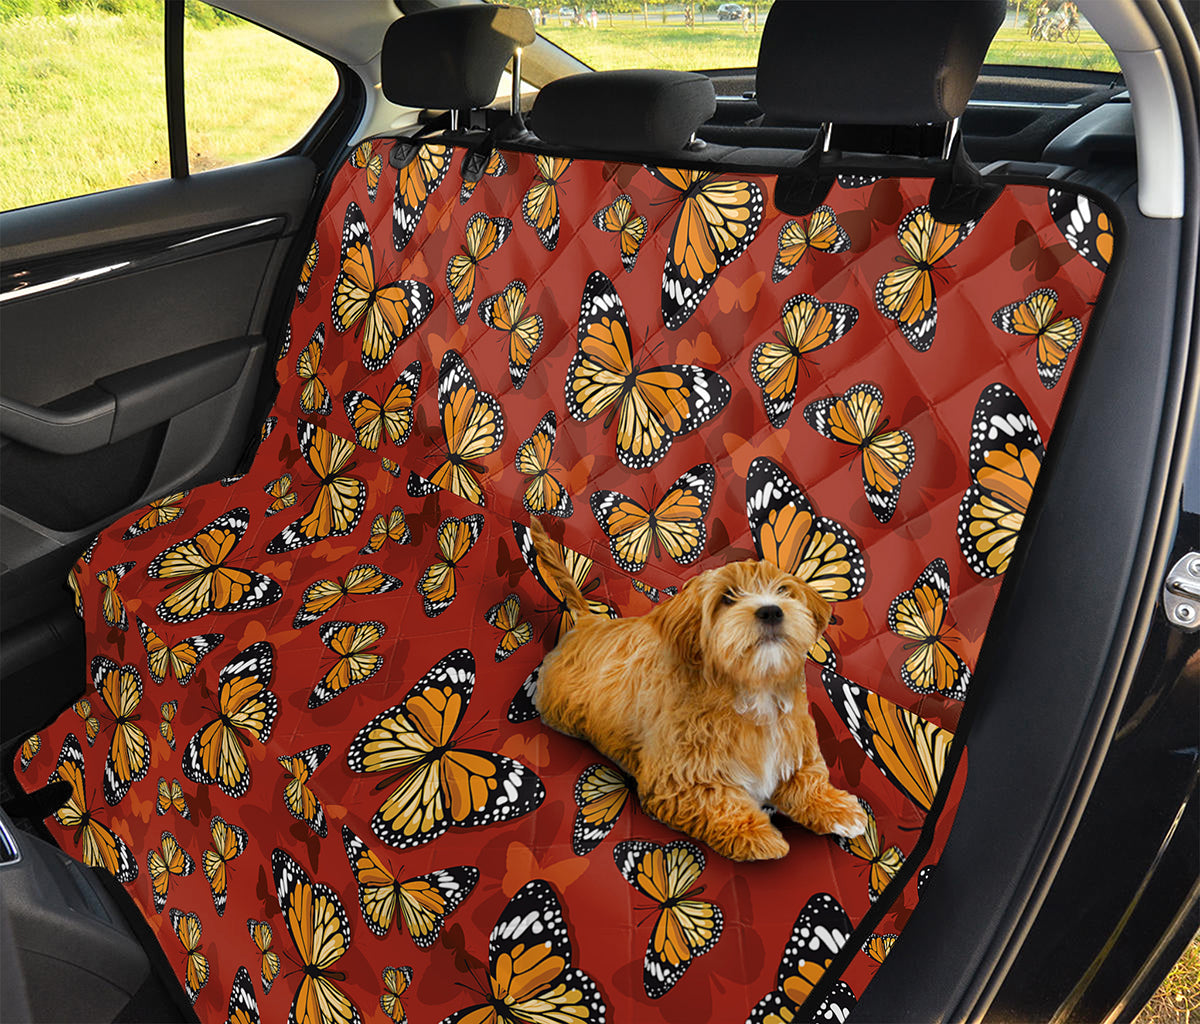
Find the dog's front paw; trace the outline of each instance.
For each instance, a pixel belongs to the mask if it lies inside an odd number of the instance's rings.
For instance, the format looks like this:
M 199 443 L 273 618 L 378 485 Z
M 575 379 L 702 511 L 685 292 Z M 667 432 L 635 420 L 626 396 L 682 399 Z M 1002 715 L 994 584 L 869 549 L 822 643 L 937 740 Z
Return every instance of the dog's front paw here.
M 831 790 L 823 816 L 823 824 L 819 831 L 848 839 L 852 839 L 865 834 L 868 824 L 867 814 L 858 801 L 853 795 L 837 790 Z
M 740 830 L 721 837 L 714 837 L 709 841 L 714 850 L 731 860 L 742 861 L 781 859 L 789 853 L 789 845 L 779 830 L 767 821 Z

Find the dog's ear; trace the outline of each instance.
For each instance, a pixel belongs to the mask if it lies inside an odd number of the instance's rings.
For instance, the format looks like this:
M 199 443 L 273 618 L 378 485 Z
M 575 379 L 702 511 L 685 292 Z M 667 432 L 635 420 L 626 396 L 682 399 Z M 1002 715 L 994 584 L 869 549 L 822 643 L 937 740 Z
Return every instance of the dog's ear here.
M 699 578 L 693 578 L 673 597 L 655 609 L 658 629 L 666 642 L 670 644 L 685 664 L 695 668 L 701 666 L 704 658 L 701 642 L 704 626 L 706 589 Z

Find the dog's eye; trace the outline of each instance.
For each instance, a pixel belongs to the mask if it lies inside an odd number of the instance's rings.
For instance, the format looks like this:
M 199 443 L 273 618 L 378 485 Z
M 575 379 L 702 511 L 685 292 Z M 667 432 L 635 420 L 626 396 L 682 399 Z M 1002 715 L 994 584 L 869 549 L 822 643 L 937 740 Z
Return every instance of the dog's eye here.
M 735 602 L 735 596 L 732 591 L 726 591 L 722 596 L 721 601 L 722 605 L 727 606 L 733 605 Z

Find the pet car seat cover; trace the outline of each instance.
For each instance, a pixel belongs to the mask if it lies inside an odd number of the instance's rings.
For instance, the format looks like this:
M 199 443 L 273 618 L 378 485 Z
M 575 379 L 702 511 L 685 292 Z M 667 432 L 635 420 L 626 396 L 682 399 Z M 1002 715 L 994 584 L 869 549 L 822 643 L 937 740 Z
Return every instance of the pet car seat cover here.
M 757 103 L 773 124 L 857 123 L 892 125 L 947 122 L 963 114 L 989 45 L 1006 12 L 1003 0 L 811 0 L 803 3 L 777 3 L 772 6 L 764 26 L 757 69 Z
M 709 77 L 691 72 L 650 69 L 587 72 L 553 80 L 541 88 L 530 116 L 531 127 L 544 143 L 586 151 L 637 153 L 679 153 L 697 129 L 716 112 L 716 96 Z
M 523 8 L 489 5 L 467 5 L 410 14 L 395 21 L 385 33 L 381 56 L 382 89 L 386 98 L 395 103 L 417 108 L 454 109 L 477 108 L 490 104 L 495 98 L 502 75 L 516 48 L 530 45 L 536 37 L 530 16 Z

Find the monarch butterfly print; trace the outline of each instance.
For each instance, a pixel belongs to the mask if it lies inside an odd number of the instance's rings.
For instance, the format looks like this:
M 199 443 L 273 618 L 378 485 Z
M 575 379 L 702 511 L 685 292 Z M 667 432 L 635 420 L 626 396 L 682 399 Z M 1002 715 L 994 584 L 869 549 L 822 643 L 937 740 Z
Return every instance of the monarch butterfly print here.
M 509 594 L 506 598 L 492 606 L 485 613 L 485 622 L 502 631 L 502 636 L 495 652 L 495 660 L 499 662 L 504 661 L 532 638 L 532 627 L 528 621 L 521 621 L 520 599 L 516 594 Z
M 292 490 L 293 478 L 290 473 L 285 473 L 265 486 L 264 490 L 272 499 L 265 511 L 265 516 L 269 517 L 294 506 L 298 500 L 298 495 Z
M 822 671 L 822 682 L 839 714 L 854 738 L 870 759 L 890 781 L 913 802 L 927 812 L 933 805 L 954 734 L 827 669 Z
M 523 282 L 514 279 L 500 292 L 481 301 L 478 312 L 481 321 L 490 328 L 507 334 L 509 342 L 509 360 L 510 378 L 517 390 L 523 386 L 527 378 L 533 354 L 538 349 L 543 337 L 543 321 L 540 314 L 525 314 L 527 289 Z
M 620 492 L 603 490 L 594 492 L 590 499 L 591 510 L 608 539 L 613 557 L 622 569 L 636 573 L 644 568 L 652 550 L 658 559 L 664 550 L 679 565 L 689 564 L 701 555 L 707 539 L 705 520 L 717 480 L 713 464 L 705 463 L 696 466 L 681 475 L 651 510 Z
M 382 972 L 383 991 L 380 997 L 380 1006 L 387 1018 L 400 1024 L 407 1020 L 407 1014 L 399 998 L 406 992 L 412 981 L 413 973 L 412 968 L 408 966 L 396 967 L 387 965 Z
M 350 474 L 356 465 L 354 459 L 356 448 L 352 442 L 305 421 L 297 421 L 297 439 L 306 463 L 318 480 L 317 490 L 310 508 L 303 516 L 286 527 L 266 545 L 266 553 L 276 554 L 297 549 L 336 536 L 344 536 L 352 532 L 358 524 L 367 500 L 367 485 L 362 479 Z
M 102 585 L 101 605 L 104 621 L 109 626 L 123 631 L 128 629 L 127 613 L 124 601 L 116 589 L 120 581 L 134 566 L 136 562 L 127 562 L 111 566 L 96 574 L 96 579 Z
M 217 786 L 229 797 L 240 798 L 248 791 L 252 777 L 246 752 L 252 740 L 265 744 L 269 738 L 278 710 L 278 700 L 269 688 L 274 666 L 274 650 L 267 641 L 258 641 L 240 652 L 221 670 L 217 702 L 217 717 L 204 725 L 195 733 L 182 754 L 182 773 L 192 782 Z
M 673 439 L 704 424 L 723 410 L 731 397 L 730 384 L 717 372 L 693 365 L 663 365 L 642 370 L 634 365 L 630 331 L 624 308 L 612 283 L 601 271 L 591 273 L 582 292 L 578 337 L 578 349 L 569 366 L 564 390 L 569 414 L 580 422 L 587 422 L 608 410 L 603 429 L 607 430 L 617 420 L 616 446 L 618 458 L 625 467 L 639 470 L 654 465 L 668 453 Z
M 262 982 L 264 994 L 269 993 L 275 979 L 278 975 L 281 964 L 279 955 L 272 950 L 273 936 L 272 928 L 268 922 L 248 918 L 247 923 L 247 928 L 253 942 L 261 956 L 260 975 Z
M 161 685 L 169 674 L 173 674 L 181 686 L 188 686 L 201 660 L 222 642 L 224 635 L 219 633 L 202 634 L 190 637 L 173 645 L 169 644 L 154 630 L 138 617 L 137 622 L 143 645 L 146 651 L 149 672 L 155 683 Z
M 84 616 L 83 599 L 79 581 L 83 575 L 83 562 L 79 559 L 73 566 L 66 579 L 67 584 L 72 596 L 73 607 L 76 615 L 82 620 Z
M 393 208 L 393 241 L 396 252 L 402 251 L 410 240 L 422 216 L 429 198 L 442 182 L 450 165 L 451 153 L 449 146 L 435 144 L 415 145 L 397 142 L 390 155 L 389 162 L 398 169 Z
M 859 544 L 844 526 L 831 519 L 817 515 L 808 498 L 779 465 L 766 457 L 758 457 L 749 466 L 746 485 L 747 513 L 758 556 L 799 577 L 830 602 L 853 599 L 861 593 L 866 583 L 865 565 Z
M 470 895 L 479 879 L 479 869 L 469 866 L 459 866 L 438 870 L 400 882 L 395 875 L 366 844 L 347 827 L 342 827 L 343 842 L 358 888 L 359 905 L 364 922 L 376 936 L 386 937 L 398 915 L 413 941 L 421 949 L 429 949 L 437 939 L 445 919 Z
M 380 713 L 357 733 L 348 750 L 347 761 L 352 772 L 383 776 L 376 789 L 394 787 L 372 818 L 373 833 L 385 843 L 398 848 L 416 847 L 436 838 L 452 826 L 466 829 L 518 818 L 541 806 L 546 791 L 537 775 L 513 759 L 488 751 L 459 748 L 453 738 L 472 696 L 476 665 L 471 651 L 460 649 L 448 653 L 413 686 L 403 702 Z
M 896 845 L 882 851 L 875 815 L 870 806 L 859 797 L 859 803 L 867 817 L 867 827 L 864 833 L 853 838 L 832 837 L 837 845 L 852 855 L 866 862 L 869 866 L 868 891 L 871 902 L 876 901 L 904 863 L 904 855 Z
M 955 700 L 965 700 L 971 672 L 946 641 L 946 621 L 950 597 L 949 570 L 945 560 L 938 558 L 931 562 L 917 578 L 911 589 L 899 595 L 893 600 L 888 613 L 888 628 L 908 642 L 905 646 L 913 651 L 905 659 L 899 671 L 906 686 L 917 693 L 936 693 Z
M 297 302 L 302 305 L 306 299 L 311 281 L 319 259 L 319 242 L 314 239 L 306 255 L 304 263 L 301 268 L 297 289 Z M 280 354 L 279 359 L 287 354 L 288 345 L 286 344 Z M 290 325 L 289 323 L 287 338 L 290 342 Z
M 22 744 L 19 751 L 19 761 L 21 773 L 25 773 L 30 765 L 41 749 L 41 739 L 39 734 L 35 733 L 28 737 Z
M 439 526 L 437 536 L 439 558 L 423 572 L 416 585 L 417 593 L 422 596 L 426 615 L 432 618 L 442 613 L 449 607 L 457 593 L 457 583 L 456 570 L 458 565 L 474 545 L 482 532 L 484 521 L 482 515 L 476 514 L 461 518 L 447 517 Z
M 1035 354 L 1039 378 L 1046 389 L 1053 389 L 1059 382 L 1065 369 L 1067 358 L 1082 337 L 1082 323 L 1077 317 L 1056 317 L 1059 295 L 1052 289 L 1044 288 L 1036 290 L 1020 301 L 1003 307 L 993 314 L 992 323 L 1001 330 L 1023 339 L 1025 344 L 1036 344 Z
M 372 522 L 368 543 L 360 550 L 359 554 L 372 554 L 382 549 L 389 541 L 397 545 L 410 544 L 411 536 L 403 511 L 396 505 L 386 516 L 382 515 L 375 516 Z
M 461 165 L 463 173 L 459 197 L 460 205 L 465 205 L 471 198 L 477 185 L 483 176 L 498 177 L 508 174 L 508 166 L 502 154 L 497 150 L 493 149 L 489 155 L 482 172 L 478 178 L 470 178 L 466 177 L 467 162 L 471 154 L 465 154 Z
M 448 452 L 446 460 L 429 476 L 429 483 L 482 506 L 486 503 L 480 478 L 487 470 L 480 461 L 499 449 L 504 437 L 505 423 L 502 409 L 494 396 L 479 389 L 472 374 L 458 353 L 452 350 L 444 354 L 439 373 L 438 405 Z
M 325 337 L 323 321 L 317 327 L 308 343 L 297 358 L 296 367 L 297 376 L 301 382 L 301 388 L 299 402 L 301 411 L 308 415 L 328 416 L 332 408 L 330 396 L 327 386 L 320 376 Z
M 174 778 L 169 785 L 165 778 L 160 776 L 158 781 L 156 805 L 156 812 L 160 817 L 173 809 L 185 819 L 190 820 L 190 811 L 179 780 Z
M 290 813 L 308 826 L 317 836 L 324 838 L 327 833 L 327 823 L 323 808 L 319 800 L 308 785 L 308 781 L 330 752 L 331 747 L 326 743 L 292 754 L 277 757 L 288 778 L 284 788 L 284 803 Z
M 290 1024 L 362 1024 L 361 1014 L 356 1006 L 335 982 L 343 980 L 343 974 L 333 967 L 349 950 L 351 938 L 350 923 L 340 899 L 329 886 L 313 882 L 303 868 L 283 850 L 272 850 L 272 870 L 278 899 L 289 935 L 301 963 L 300 979 L 292 1004 L 289 1019 Z
M 383 655 L 373 650 L 387 630 L 381 622 L 371 621 L 358 624 L 340 621 L 322 624 L 319 630 L 320 639 L 336 656 L 336 661 L 315 686 L 308 699 L 308 708 L 320 707 L 350 687 L 368 680 L 383 666 Z
M 874 384 L 863 382 L 853 386 L 842 395 L 817 400 L 804 408 L 804 417 L 811 427 L 824 437 L 856 448 L 862 459 L 862 478 L 868 503 L 877 520 L 882 523 L 890 521 L 898 505 L 902 481 L 912 470 L 915 458 L 915 446 L 907 430 L 887 430 L 887 419 L 880 423 L 884 398 L 882 391 Z
M 926 352 L 933 343 L 937 317 L 935 274 L 940 273 L 937 264 L 944 259 L 968 236 L 975 226 L 975 221 L 947 225 L 937 221 L 926 205 L 912 211 L 902 219 L 897 230 L 899 242 L 904 255 L 896 258 L 901 268 L 886 272 L 877 282 L 875 293 L 876 307 L 885 318 L 896 321 L 903 335 L 917 352 Z
M 780 230 L 777 251 L 772 270 L 772 280 L 777 283 L 785 279 L 799 264 L 807 254 L 820 251 L 831 255 L 847 251 L 851 245 L 850 236 L 838 222 L 835 212 L 829 206 L 821 205 L 808 217 L 803 220 L 787 220 Z
M 161 703 L 161 718 L 159 728 L 160 734 L 166 741 L 173 752 L 176 747 L 176 741 L 173 722 L 178 710 L 178 701 L 172 700 Z
M 147 856 L 147 866 L 151 881 L 153 899 L 156 912 L 161 914 L 167 900 L 171 876 L 184 877 L 193 873 L 195 865 L 193 859 L 181 848 L 173 833 L 162 831 L 160 848 L 152 848 Z
M 657 604 L 663 596 L 672 597 L 678 593 L 678 588 L 671 586 L 660 588 L 653 587 L 638 579 L 632 579 L 631 582 L 634 589 L 648 598 L 652 603 Z
M 136 880 L 138 873 L 137 860 L 127 844 L 108 827 L 93 816 L 87 791 L 84 757 L 77 737 L 69 732 L 64 739 L 56 767 L 47 780 L 47 784 L 62 781 L 69 784 L 70 794 L 65 801 L 52 815 L 59 825 L 73 832 L 74 844 L 80 848 L 80 857 L 86 865 L 105 869 L 123 884 Z
M 183 514 L 182 501 L 190 493 L 188 489 L 162 497 L 150 502 L 123 534 L 122 540 L 130 540 L 160 526 L 173 522 Z
M 146 776 L 150 761 L 150 746 L 148 736 L 137 723 L 140 718 L 139 709 L 143 693 L 143 684 L 137 669 L 131 665 L 118 665 L 106 657 L 97 655 L 91 662 L 90 669 L 93 682 L 112 724 L 112 733 L 104 771 L 103 790 L 106 802 L 113 807 L 125 798 L 131 785 Z
M 349 598 L 370 596 L 386 593 L 399 588 L 403 582 L 383 572 L 374 565 L 360 564 L 351 568 L 344 577 L 317 580 L 304 591 L 301 606 L 293 621 L 293 629 L 300 629 L 320 618 Z
M 283 591 L 279 584 L 264 574 L 226 564 L 244 535 L 249 523 L 249 509 L 241 507 L 225 512 L 191 537 L 170 547 L 155 557 L 146 570 L 148 577 L 181 582 L 156 607 L 156 612 L 163 621 L 172 624 L 187 622 L 211 613 L 226 613 L 261 609 L 281 599 Z
M 1047 193 L 1047 200 L 1052 217 L 1069 245 L 1085 259 L 1100 271 L 1107 272 L 1115 249 L 1115 240 L 1113 224 L 1107 213 L 1099 206 L 1084 196 L 1051 189 Z
M 740 256 L 757 234 L 763 211 L 763 197 L 758 185 L 742 180 L 718 178 L 710 171 L 651 167 L 650 173 L 678 194 L 679 210 L 668 245 L 662 281 L 662 309 L 664 325 L 671 330 L 679 329 L 695 311 L 722 269 Z
M 846 943 L 853 929 L 847 914 L 835 898 L 827 893 L 817 893 L 805 904 L 797 918 L 782 956 L 777 976 L 777 988 L 760 1000 L 751 1011 L 748 1024 L 771 1024 L 801 1020 L 845 1020 L 855 1005 L 853 993 L 844 982 L 838 982 L 822 1007 L 811 1016 L 806 1016 L 803 1008 L 808 996 Z
M 354 430 L 357 443 L 362 447 L 376 452 L 385 435 L 394 445 L 401 446 L 408 440 L 412 425 L 412 410 L 419 388 L 421 376 L 421 363 L 414 359 L 396 379 L 386 396 L 379 400 L 362 391 L 350 390 L 342 397 L 347 419 Z
M 863 951 L 878 963 L 882 963 L 890 952 L 899 936 L 895 933 L 890 934 L 872 934 L 863 946 Z
M 354 168 L 365 171 L 368 196 L 370 202 L 374 203 L 383 168 L 382 155 L 373 152 L 371 141 L 364 141 L 355 148 L 350 158 L 350 163 Z
M 751 376 L 761 391 L 767 417 L 773 427 L 780 428 L 787 423 L 794 405 L 800 366 L 804 366 L 807 374 L 808 356 L 838 341 L 858 320 L 858 310 L 847 304 L 822 303 L 810 295 L 802 294 L 787 300 L 781 311 L 781 331 L 774 332 L 777 340 L 761 342 L 752 352 L 750 364 Z
M 204 873 L 208 880 L 214 905 L 218 916 L 223 916 L 227 903 L 230 862 L 241 855 L 245 850 L 248 840 L 248 834 L 238 826 L 227 822 L 219 816 L 214 816 L 210 828 L 212 847 L 204 851 L 202 861 Z
M 648 223 L 645 217 L 634 214 L 631 196 L 623 194 L 594 215 L 593 224 L 599 230 L 617 234 L 622 264 L 626 272 L 632 272 L 642 245 L 647 233 Z
M 72 710 L 82 720 L 85 730 L 85 737 L 89 746 L 94 744 L 95 737 L 99 734 L 101 727 L 99 720 L 93 715 L 90 701 L 86 698 L 82 698 L 72 706 Z
M 535 878 L 517 891 L 502 912 L 490 936 L 488 951 L 488 989 L 482 994 L 485 1002 L 453 1012 L 441 1024 L 499 1024 L 506 1021 L 527 1021 L 531 1024 L 550 1024 L 568 1020 L 575 1024 L 605 1024 L 609 1011 L 593 978 L 573 965 L 573 952 L 563 908 L 549 882 Z
M 227 1024 L 260 1024 L 260 1016 L 249 972 L 245 966 L 239 966 L 232 987 L 228 1007 Z
M 578 808 L 572 832 L 572 850 L 578 856 L 585 856 L 593 850 L 609 835 L 625 807 L 631 794 L 630 781 L 624 774 L 606 764 L 592 764 L 585 768 L 577 780 L 574 789 L 574 797 Z
M 459 324 L 465 323 L 473 302 L 476 283 L 477 270 L 484 260 L 500 249 L 511 233 L 513 223 L 505 218 L 491 218 L 482 213 L 476 213 L 468 220 L 465 230 L 465 241 L 459 252 L 452 255 L 447 263 L 446 278 L 456 318 Z
M 340 270 L 335 281 L 331 305 L 331 318 L 334 329 L 340 333 L 352 330 L 362 335 L 361 359 L 364 369 L 372 373 L 383 369 L 392 358 L 400 341 L 405 340 L 426 318 L 433 306 L 433 292 L 426 284 L 413 280 L 398 280 L 385 284 L 378 283 L 368 227 L 357 204 L 351 201 L 347 206 L 342 237 Z
M 1001 576 L 1007 570 L 1044 457 L 1044 447 L 1036 424 L 1020 398 L 1003 384 L 995 383 L 983 389 L 974 411 L 969 454 L 969 464 L 972 482 L 960 503 L 957 530 L 961 550 L 971 569 L 982 578 Z
M 548 514 L 560 517 L 570 517 L 574 512 L 573 502 L 560 481 L 550 470 L 560 468 L 551 461 L 557 430 L 557 417 L 551 410 L 543 416 L 528 439 L 522 441 L 517 450 L 516 463 L 518 471 L 528 478 L 523 495 L 523 503 L 526 510 L 531 516 Z
M 560 639 L 574 624 L 574 618 L 568 609 L 563 595 L 549 573 L 542 568 L 541 561 L 533 546 L 532 537 L 527 527 L 514 521 L 513 532 L 523 559 L 540 586 L 555 600 L 560 617 L 556 638 Z M 588 579 L 593 567 L 593 559 L 559 545 L 564 565 L 585 597 L 601 585 L 598 578 Z M 617 619 L 617 613 L 609 605 L 589 597 L 588 604 L 593 613 Z
M 535 159 L 537 177 L 526 192 L 522 201 L 522 212 L 526 223 L 533 228 L 540 242 L 547 251 L 554 251 L 559 238 L 560 218 L 558 186 L 563 176 L 572 163 L 570 159 L 538 155 Z
M 614 858 L 619 871 L 635 889 L 658 904 L 658 911 L 644 958 L 643 982 L 646 995 L 656 1000 L 670 991 L 696 959 L 713 948 L 723 933 L 723 914 L 720 908 L 709 901 L 696 898 L 700 890 L 695 886 L 705 866 L 705 858 L 700 848 L 681 839 L 662 846 L 649 841 L 631 840 L 615 845 Z
M 183 985 L 190 1001 L 194 1004 L 201 989 L 207 984 L 209 977 L 209 960 L 200 950 L 200 942 L 202 935 L 202 926 L 198 915 L 193 912 L 186 913 L 173 907 L 169 912 L 171 924 L 185 955 Z

